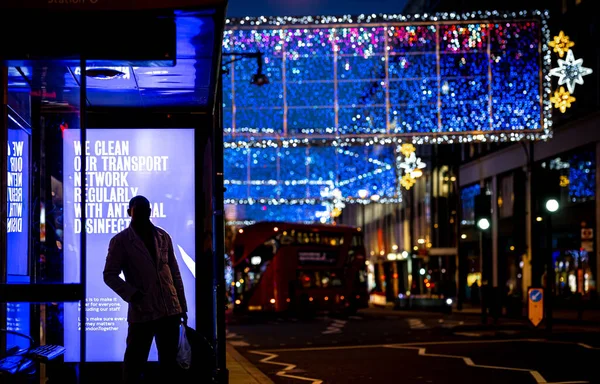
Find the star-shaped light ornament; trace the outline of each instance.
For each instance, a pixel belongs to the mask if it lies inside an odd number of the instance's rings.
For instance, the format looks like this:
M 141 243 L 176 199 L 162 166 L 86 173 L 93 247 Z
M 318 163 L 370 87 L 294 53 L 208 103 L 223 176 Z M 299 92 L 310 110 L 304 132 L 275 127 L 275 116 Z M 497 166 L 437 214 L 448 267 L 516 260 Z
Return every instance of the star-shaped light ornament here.
M 416 149 L 414 145 L 409 143 L 403 143 L 400 148 L 400 152 L 406 157 L 408 157 L 413 153 L 417 150 Z
M 550 102 L 554 104 L 554 107 L 560 109 L 561 113 L 565 113 L 567 108 L 571 108 L 571 103 L 576 101 L 576 98 L 574 97 L 561 86 L 558 91 L 555 91 L 553 96 L 550 98 Z
M 552 41 L 547 44 L 552 47 L 554 52 L 558 54 L 561 58 L 565 56 L 563 55 L 568 52 L 570 48 L 574 46 L 574 42 L 570 41 L 569 36 L 566 36 L 563 31 L 560 31 L 558 36 L 555 36 Z
M 420 178 L 423 174 L 423 169 L 426 168 L 426 164 L 420 159 L 422 158 L 417 157 L 415 151 L 416 149 L 413 145 L 410 149 L 407 144 L 403 144 L 400 149 L 400 152 L 405 156 L 398 165 L 398 168 L 403 170 L 403 175 L 400 179 L 400 185 L 408 190 L 416 183 L 416 179 Z
M 558 85 L 566 85 L 569 93 L 573 94 L 575 89 L 575 84 L 584 84 L 583 77 L 592 73 L 592 69 L 582 66 L 583 60 L 574 58 L 573 50 L 568 50 L 566 60 L 557 59 L 558 67 L 550 70 L 549 75 L 559 77 Z
M 411 187 L 415 185 L 416 179 L 411 176 L 411 174 L 404 174 L 400 181 L 401 186 L 405 188 L 406 190 L 410 190 Z

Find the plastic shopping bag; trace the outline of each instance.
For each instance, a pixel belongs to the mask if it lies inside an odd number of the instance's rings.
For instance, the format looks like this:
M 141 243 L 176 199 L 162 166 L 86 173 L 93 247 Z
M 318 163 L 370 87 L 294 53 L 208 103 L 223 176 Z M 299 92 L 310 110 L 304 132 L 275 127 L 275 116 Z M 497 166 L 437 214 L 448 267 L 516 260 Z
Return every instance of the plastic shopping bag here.
M 181 368 L 186 370 L 190 368 L 192 363 L 192 350 L 186 334 L 186 327 L 182 324 L 180 327 L 179 344 L 178 349 L 177 360 L 178 364 Z

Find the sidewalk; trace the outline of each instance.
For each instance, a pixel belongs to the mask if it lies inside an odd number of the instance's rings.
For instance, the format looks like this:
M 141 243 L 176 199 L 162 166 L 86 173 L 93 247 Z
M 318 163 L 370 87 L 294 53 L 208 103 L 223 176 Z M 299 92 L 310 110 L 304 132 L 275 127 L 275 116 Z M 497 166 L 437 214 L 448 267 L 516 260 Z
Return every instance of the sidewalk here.
M 227 344 L 226 355 L 226 363 L 229 374 L 229 384 L 273 384 L 273 381 L 270 379 L 232 347 L 231 345 Z
M 556 322 L 561 322 L 573 324 L 595 324 L 600 325 L 600 310 L 594 309 L 589 309 L 582 311 L 582 316 L 579 320 L 578 311 L 559 308 L 553 310 L 553 317 Z M 458 310 L 455 303 L 453 307 L 452 313 L 457 314 L 472 315 L 481 316 L 481 308 L 478 306 L 472 306 L 468 304 L 464 305 L 462 310 Z M 527 319 L 527 310 L 524 306 L 523 311 L 522 319 Z

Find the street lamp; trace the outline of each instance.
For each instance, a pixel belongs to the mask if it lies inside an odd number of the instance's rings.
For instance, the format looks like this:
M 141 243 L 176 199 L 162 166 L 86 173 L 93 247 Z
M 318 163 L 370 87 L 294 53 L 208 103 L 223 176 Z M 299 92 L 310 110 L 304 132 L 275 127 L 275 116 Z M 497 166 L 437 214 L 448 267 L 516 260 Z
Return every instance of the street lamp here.
M 486 231 L 490 228 L 491 224 L 488 218 L 482 216 L 477 222 L 477 226 L 480 230 L 479 231 L 479 259 L 481 274 L 481 278 L 482 288 L 483 290 L 483 278 L 484 274 L 483 265 L 484 260 L 483 253 L 483 235 L 484 231 Z M 482 321 L 484 324 L 487 323 L 487 311 L 483 301 L 482 302 L 481 306 L 482 314 Z
M 269 84 L 269 79 L 266 75 L 262 73 L 263 65 L 263 52 L 231 52 L 229 53 L 223 53 L 224 57 L 228 56 L 233 57 L 231 60 L 222 63 L 222 74 L 228 74 L 230 70 L 226 67 L 232 63 L 244 59 L 256 59 L 257 65 L 257 70 L 255 74 L 253 74 L 250 83 L 257 86 L 261 86 Z
M 490 228 L 490 221 L 486 218 L 481 218 L 477 223 L 477 225 L 480 229 L 485 231 L 486 230 Z
M 545 301 L 546 303 L 546 327 L 548 331 L 552 330 L 553 313 L 552 308 L 552 301 L 554 296 L 555 274 L 553 255 L 553 243 L 552 239 L 553 235 L 552 222 L 552 215 L 558 211 L 560 207 L 559 201 L 551 198 L 546 201 L 545 206 L 548 212 L 547 219 L 547 268 L 546 281 L 547 293 Z
M 559 204 L 557 200 L 555 199 L 549 199 L 546 203 L 546 209 L 551 213 L 552 213 L 556 212 L 559 208 Z

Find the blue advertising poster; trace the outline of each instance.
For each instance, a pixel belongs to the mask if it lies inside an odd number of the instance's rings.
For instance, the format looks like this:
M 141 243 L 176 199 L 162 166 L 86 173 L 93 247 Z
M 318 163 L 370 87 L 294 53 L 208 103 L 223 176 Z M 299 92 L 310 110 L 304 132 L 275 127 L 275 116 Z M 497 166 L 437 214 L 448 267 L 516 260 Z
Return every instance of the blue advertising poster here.
M 29 195 L 29 135 L 24 129 L 9 127 L 8 132 L 8 146 L 7 151 L 8 155 L 7 170 L 7 283 L 29 283 L 28 273 L 29 231 L 28 209 Z M 6 303 L 6 326 L 7 330 L 30 335 L 30 308 L 28 303 Z M 8 333 L 6 340 L 8 349 L 17 346 L 24 348 L 29 346 L 28 339 Z
M 8 129 L 8 160 L 7 167 L 8 171 L 7 186 L 7 267 L 8 280 L 10 283 L 10 275 L 21 276 L 28 276 L 28 263 L 29 225 L 28 221 L 29 177 L 29 134 L 21 129 Z
M 129 199 L 137 195 L 145 195 L 152 204 L 152 220 L 154 224 L 166 230 L 171 236 L 185 288 L 190 326 L 195 327 L 195 241 L 194 134 L 192 129 L 88 129 L 86 144 L 80 143 L 80 130 L 65 130 L 64 135 L 64 270 L 64 283 L 80 282 L 79 270 L 80 254 L 80 235 L 84 225 L 87 233 L 87 293 L 86 302 L 87 362 L 122 362 L 126 344 L 128 304 L 107 287 L 103 280 L 103 271 L 110 239 L 129 225 L 130 219 L 127 213 Z M 79 361 L 79 303 L 65 304 L 65 361 Z M 83 184 L 86 190 L 85 225 L 81 221 L 81 197 Z M 87 169 L 85 181 L 81 179 L 81 155 L 83 150 L 86 154 Z M 149 359 L 157 360 L 156 349 L 154 345 Z

